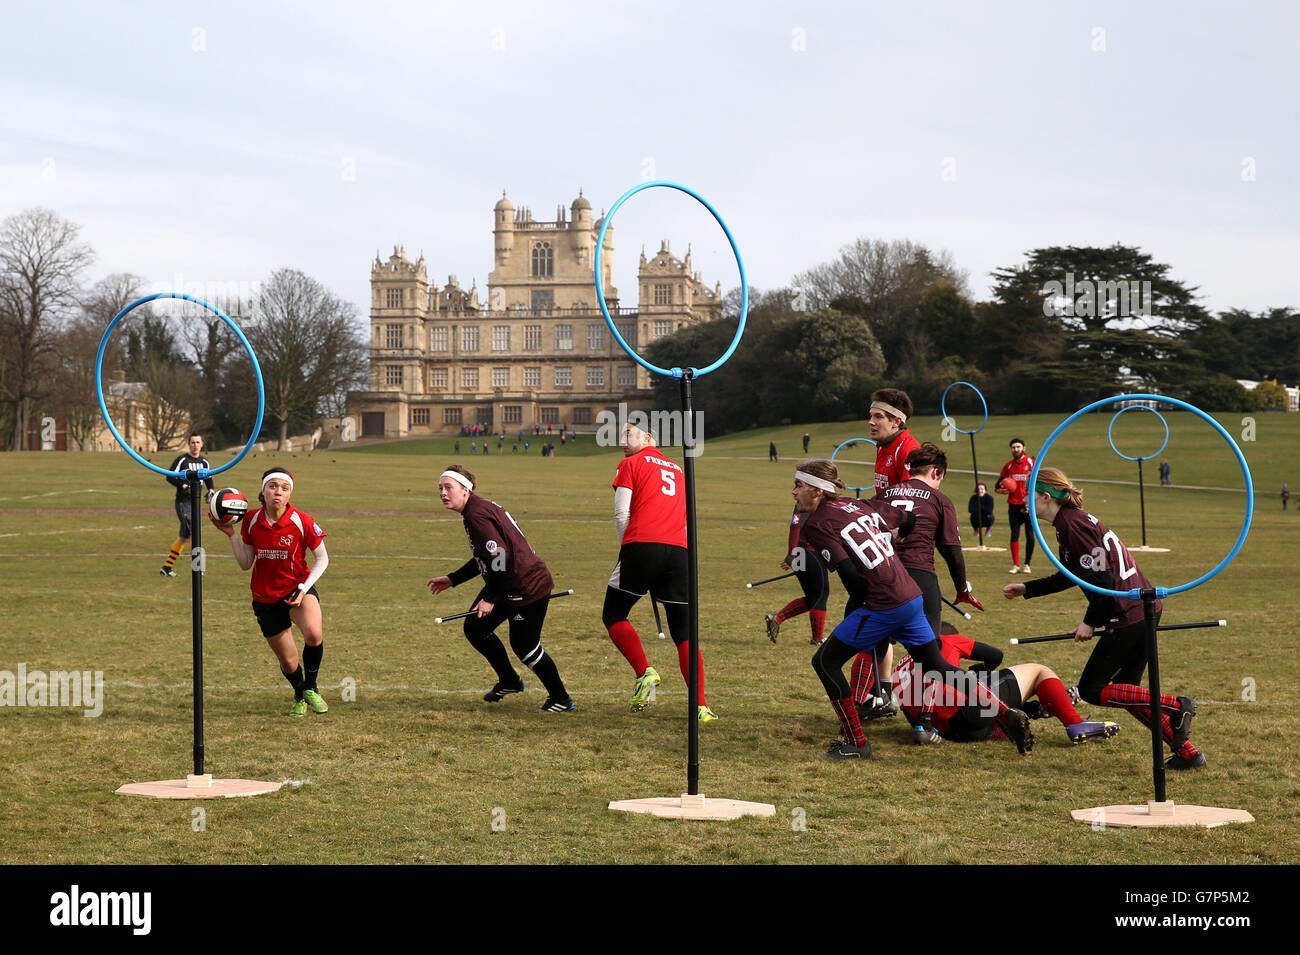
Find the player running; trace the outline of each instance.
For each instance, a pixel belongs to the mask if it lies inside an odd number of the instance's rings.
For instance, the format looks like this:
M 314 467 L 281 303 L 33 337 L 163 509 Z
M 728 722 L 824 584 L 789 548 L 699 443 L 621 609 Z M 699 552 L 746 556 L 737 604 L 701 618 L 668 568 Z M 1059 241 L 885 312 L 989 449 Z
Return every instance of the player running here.
M 1147 645 L 1142 601 L 1087 593 L 1088 605 L 1083 621 L 1075 629 L 1075 641 L 1091 640 L 1097 627 L 1108 627 L 1093 650 L 1078 684 L 1081 697 L 1090 704 L 1125 709 L 1150 728 L 1152 700 L 1149 691 L 1139 686 L 1147 664 Z M 1051 522 L 1056 527 L 1061 562 L 1077 576 L 1094 585 L 1112 590 L 1129 588 L 1150 589 L 1151 585 L 1116 534 L 1097 518 L 1082 509 L 1083 493 L 1072 486 L 1064 473 L 1055 468 L 1041 468 L 1034 490 L 1034 502 L 1038 519 Z M 1205 757 L 1189 741 L 1191 722 L 1197 711 L 1197 702 L 1189 697 L 1162 694 L 1159 702 L 1162 735 L 1174 753 L 1165 764 L 1168 769 L 1195 769 L 1206 765 Z M 1066 590 L 1074 584 L 1060 571 L 1049 577 L 1004 586 L 1005 598 L 1024 597 L 1030 599 Z M 1157 622 L 1161 611 L 1161 600 L 1154 602 Z
M 188 482 L 184 478 L 169 476 L 165 479 L 176 487 L 174 508 L 180 522 L 178 536 L 158 573 L 165 577 L 178 577 L 174 567 L 175 562 L 190 544 L 192 536 L 191 519 L 191 505 Z M 194 432 L 188 436 L 187 450 L 174 459 L 168 471 L 184 471 L 194 468 L 211 469 L 210 462 L 202 455 L 204 441 L 200 433 Z M 210 496 L 214 489 L 214 481 L 209 477 L 205 481 Z
M 829 461 L 805 461 L 796 472 L 792 495 L 801 511 L 809 515 L 801 533 L 802 546 L 816 550 L 829 567 L 834 568 L 850 595 L 847 615 L 820 647 L 811 662 L 840 721 L 843 736 L 824 754 L 831 759 L 867 758 L 871 755 L 842 667 L 856 654 L 870 654 L 878 644 L 897 639 L 910 649 L 928 674 L 961 674 L 965 672 L 942 658 L 936 636 L 924 616 L 922 594 L 893 552 L 892 530 L 897 529 L 903 537 L 914 523 L 913 515 L 878 498 L 868 501 L 838 498 L 838 491 L 845 489 Z M 1025 713 L 1008 707 L 984 688 L 973 689 L 980 702 L 988 706 L 1022 753 L 1032 750 L 1033 738 Z
M 546 564 L 535 553 L 511 515 L 498 504 L 475 493 L 475 476 L 460 465 L 452 465 L 440 475 L 438 487 L 443 507 L 461 514 L 471 550 L 471 559 L 450 574 L 434 577 L 426 583 L 434 596 L 480 575 L 484 583 L 469 608 L 477 613 L 464 619 L 464 633 L 471 646 L 489 662 L 499 681 L 482 698 L 491 704 L 525 689 L 525 684 L 510 663 L 503 645 L 494 631 L 508 619 L 510 644 L 516 656 L 538 676 L 548 693 L 540 712 L 569 712 L 576 708 L 553 662 L 541 645 L 540 639 L 553 582 Z
M 827 599 L 829 595 L 829 581 L 826 567 L 815 554 L 799 547 L 800 526 L 804 516 L 796 508 L 792 516 L 786 557 L 780 564 L 781 568 L 788 571 L 793 570 L 803 591 L 803 596 L 790 602 L 778 612 L 765 614 L 765 626 L 768 637 L 772 643 L 777 643 L 781 623 L 804 612 L 809 612 L 811 632 L 810 645 L 820 645 L 824 638 Z
M 664 608 L 670 634 L 676 646 L 683 680 L 688 680 L 689 667 L 688 616 L 688 560 L 683 470 L 656 447 L 654 436 L 632 424 L 626 424 L 621 438 L 624 457 L 617 469 L 613 485 L 615 491 L 614 514 L 620 545 L 618 560 L 609 580 L 601 616 L 612 641 L 637 675 L 630 710 L 639 713 L 651 703 L 662 678 L 648 662 L 639 635 L 627 618 L 632 608 L 648 591 Z M 704 724 L 718 718 L 706 703 L 702 652 L 697 653 L 698 693 L 697 719 Z
M 323 632 L 320 599 L 315 586 L 330 562 L 324 542 L 325 533 L 311 516 L 289 503 L 294 487 L 294 478 L 287 470 L 272 468 L 264 472 L 258 500 L 263 506 L 245 516 L 236 539 L 234 524 L 221 524 L 211 515 L 212 523 L 229 538 L 236 561 L 242 570 L 251 570 L 252 608 L 260 628 L 295 696 L 287 715 L 303 717 L 309 708 L 316 713 L 326 713 L 329 707 L 318 691 L 317 678 L 323 655 Z M 297 626 L 304 640 L 301 662 L 292 633 L 292 624 Z M 309 549 L 315 558 L 309 572 L 304 556 Z
M 1013 438 L 1010 442 L 1012 457 L 1002 468 L 995 489 L 997 493 L 1007 495 L 1011 551 L 1013 564 L 1008 573 L 1022 572 L 1029 575 L 1032 571 L 1030 565 L 1035 545 L 1034 534 L 1029 526 L 1028 503 L 1029 492 L 1026 484 L 1036 462 L 1025 453 L 1025 444 L 1021 438 Z M 1022 526 L 1028 528 L 1024 565 L 1020 566 L 1020 530 Z

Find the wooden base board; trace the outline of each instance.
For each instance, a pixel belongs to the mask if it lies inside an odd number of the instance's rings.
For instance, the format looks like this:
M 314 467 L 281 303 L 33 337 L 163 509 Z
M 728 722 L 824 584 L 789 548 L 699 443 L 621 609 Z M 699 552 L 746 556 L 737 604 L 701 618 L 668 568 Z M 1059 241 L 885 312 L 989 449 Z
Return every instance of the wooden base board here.
M 992 546 L 985 546 L 973 545 L 971 546 L 966 546 L 962 548 L 963 551 L 986 552 L 1005 552 L 1007 548 Z
M 720 820 L 736 819 L 745 816 L 775 816 L 775 805 L 737 800 L 707 798 L 702 794 L 692 795 L 684 794 L 680 797 L 655 797 L 639 799 L 610 801 L 608 810 L 641 813 L 670 818 Z
M 1147 546 L 1146 545 L 1127 548 L 1131 552 L 1165 553 L 1170 552 L 1170 548 Z
M 277 782 L 237 779 L 215 779 L 192 776 L 188 779 L 178 779 L 126 784 L 116 790 L 115 794 L 140 796 L 164 799 L 205 799 L 250 796 L 274 792 L 281 788 L 282 783 Z
M 1071 810 L 1072 820 L 1090 825 L 1099 830 L 1114 827 L 1118 828 L 1180 826 L 1190 826 L 1211 828 L 1232 823 L 1249 823 L 1255 820 L 1250 813 L 1243 810 L 1187 805 L 1175 805 L 1172 800 L 1159 804 L 1153 800 L 1144 805 L 1117 805 Z

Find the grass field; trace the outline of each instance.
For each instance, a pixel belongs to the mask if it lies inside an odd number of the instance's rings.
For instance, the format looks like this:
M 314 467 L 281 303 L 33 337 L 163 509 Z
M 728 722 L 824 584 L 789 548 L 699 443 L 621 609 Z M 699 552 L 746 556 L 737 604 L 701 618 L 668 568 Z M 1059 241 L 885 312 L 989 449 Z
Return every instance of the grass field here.
M 468 552 L 458 516 L 438 504 L 435 477 L 452 460 L 450 439 L 249 458 L 217 480 L 254 494 L 259 473 L 274 462 L 296 473 L 295 501 L 327 530 L 332 565 L 321 583 L 327 644 L 321 683 L 332 712 L 296 720 L 283 715 L 291 696 L 250 614 L 248 584 L 219 537 L 205 580 L 207 769 L 218 776 L 305 781 L 269 796 L 198 803 L 115 797 L 121 783 L 177 777 L 191 770 L 189 581 L 159 578 L 157 568 L 175 534 L 170 488 L 122 454 L 0 454 L 0 671 L 102 670 L 103 715 L 52 707 L 0 707 L 0 863 L 493 863 L 497 862 L 980 863 L 1285 863 L 1300 854 L 1300 667 L 1293 595 L 1300 513 L 1281 510 L 1277 493 L 1283 480 L 1300 487 L 1300 414 L 1220 418 L 1248 455 L 1258 492 L 1253 530 L 1237 560 L 1210 583 L 1166 602 L 1165 623 L 1227 617 L 1230 628 L 1169 634 L 1160 645 L 1164 688 L 1202 701 L 1192 737 L 1208 756 L 1208 769 L 1169 777 L 1174 801 L 1249 809 L 1258 821 L 1209 831 L 1094 830 L 1068 821 L 1069 809 L 1150 799 L 1150 738 L 1124 713 L 1121 736 L 1102 744 L 1071 748 L 1058 724 L 1042 720 L 1035 754 L 1021 759 L 1007 742 L 915 748 L 902 718 L 867 727 L 877 758 L 857 766 L 819 758 L 839 727 L 809 664 L 806 616 L 785 624 L 778 646 L 767 642 L 761 616 L 798 595 L 791 580 L 747 592 L 743 582 L 779 573 L 791 505 L 789 491 L 801 433 L 812 431 L 814 454 L 867 432 L 864 423 L 794 425 L 710 440 L 697 460 L 703 645 L 709 701 L 721 720 L 701 728 L 701 790 L 708 795 L 775 803 L 777 817 L 723 823 L 673 822 L 606 811 L 610 799 L 681 794 L 685 780 L 685 695 L 670 642 L 655 639 L 648 605 L 632 615 L 664 683 L 658 702 L 640 716 L 626 712 L 633 676 L 599 624 L 604 585 L 616 552 L 609 483 L 620 452 L 595 448 L 589 435 L 547 460 L 537 454 L 461 456 L 485 495 L 508 507 L 570 597 L 551 606 L 544 639 L 580 707 L 572 714 L 535 713 L 544 696 L 528 673 L 529 692 L 492 706 L 480 702 L 492 674 L 453 624 L 434 626 L 433 616 L 465 609 L 470 588 L 431 598 L 424 580 L 462 564 Z M 1172 414 L 1168 449 L 1175 488 L 1159 488 L 1154 461 L 1146 466 L 1148 541 L 1171 550 L 1139 556 L 1148 578 L 1167 587 L 1201 576 L 1231 549 L 1245 510 L 1240 469 L 1221 438 L 1197 417 Z M 1088 505 L 1132 546 L 1140 542 L 1136 467 L 1106 446 L 1107 414 L 1077 422 L 1047 456 L 1084 488 Z M 1078 590 L 1028 603 L 1002 600 L 1009 555 L 968 551 L 969 577 L 987 609 L 964 632 L 988 642 L 1073 628 L 1085 602 Z M 993 418 L 977 438 L 982 473 L 1000 468 L 1013 435 L 1037 451 L 1060 417 Z M 1074 682 L 1088 652 L 1069 642 L 1008 649 L 1006 664 L 1038 659 Z M 1154 416 L 1131 412 L 1115 424 L 1116 442 L 1129 454 L 1152 452 L 1163 432 Z M 971 460 L 968 438 L 955 435 L 947 489 L 964 521 Z M 870 483 L 872 453 L 843 451 L 845 481 Z M 937 418 L 913 422 L 922 440 L 942 437 Z M 1000 503 L 992 544 L 1006 547 L 1006 507 Z M 781 464 L 767 462 L 768 441 L 777 442 Z M 341 700 L 343 683 L 356 686 L 354 703 Z

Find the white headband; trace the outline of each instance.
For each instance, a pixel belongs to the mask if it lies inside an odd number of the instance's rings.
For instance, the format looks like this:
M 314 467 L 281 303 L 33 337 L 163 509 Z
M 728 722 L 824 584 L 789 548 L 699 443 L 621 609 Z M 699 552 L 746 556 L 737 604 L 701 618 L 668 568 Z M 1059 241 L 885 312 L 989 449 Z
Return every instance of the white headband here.
M 264 490 L 268 482 L 273 479 L 281 479 L 287 481 L 290 487 L 290 491 L 292 491 L 294 483 L 292 476 L 284 471 L 273 471 L 265 476 L 262 481 L 261 488 Z
M 795 479 L 805 484 L 822 490 L 828 492 L 835 492 L 837 489 L 835 484 L 822 478 L 814 476 L 802 471 L 796 470 L 795 475 Z
M 459 483 L 467 490 L 472 491 L 474 486 L 472 481 L 458 472 L 447 470 L 440 475 L 440 484 L 442 478 L 449 478 Z
M 882 401 L 873 401 L 870 406 L 870 410 L 881 410 L 894 417 L 899 418 L 902 422 L 907 422 L 907 416 L 898 409 Z

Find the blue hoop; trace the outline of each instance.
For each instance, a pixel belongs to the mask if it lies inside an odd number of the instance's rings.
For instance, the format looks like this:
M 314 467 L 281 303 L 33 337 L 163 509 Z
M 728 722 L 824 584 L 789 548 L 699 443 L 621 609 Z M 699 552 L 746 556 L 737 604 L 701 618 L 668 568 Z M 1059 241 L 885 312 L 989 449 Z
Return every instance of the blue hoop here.
M 1167 403 L 1194 413 L 1213 426 L 1233 450 L 1244 475 L 1247 506 L 1240 532 L 1231 550 L 1211 571 L 1192 581 L 1172 588 L 1153 587 L 1159 599 L 1195 588 L 1213 578 L 1233 560 L 1244 544 L 1253 518 L 1253 482 L 1249 467 L 1241 450 L 1228 432 L 1211 416 L 1189 403 L 1165 396 L 1148 394 L 1130 394 L 1099 400 L 1075 412 L 1057 427 L 1042 446 L 1029 479 L 1031 495 L 1049 448 L 1058 436 L 1076 419 L 1098 408 L 1125 400 L 1150 400 Z M 1141 591 L 1138 587 L 1128 591 L 1112 590 L 1095 586 L 1081 579 L 1063 565 L 1048 545 L 1041 531 L 1032 497 L 1029 512 L 1032 529 L 1040 545 L 1051 561 L 1067 578 L 1087 591 L 1101 595 L 1120 598 L 1140 599 Z
M 1119 456 L 1127 460 L 1140 462 L 1160 455 L 1167 445 L 1170 434 L 1167 422 L 1161 414 L 1155 409 L 1145 405 L 1129 405 L 1116 412 L 1109 423 L 1107 435 L 1112 450 Z M 1160 447 L 1150 455 L 1143 457 L 1131 457 L 1120 452 L 1113 442 L 1112 432 L 1115 421 L 1124 413 L 1133 410 L 1145 410 L 1156 415 L 1164 425 L 1165 433 L 1164 441 Z
M 187 476 L 188 472 L 181 471 L 173 472 L 154 465 L 135 451 L 117 430 L 107 409 L 102 386 L 102 365 L 108 342 L 118 323 L 131 311 L 141 305 L 160 298 L 177 299 L 195 302 L 215 314 L 229 325 L 241 342 L 251 361 L 256 376 L 258 392 L 258 408 L 256 422 L 247 442 L 237 456 L 225 465 L 214 469 L 197 469 L 199 479 L 203 480 L 230 469 L 246 456 L 259 435 L 263 419 L 265 401 L 264 384 L 260 368 L 251 344 L 236 323 L 219 308 L 202 299 L 182 293 L 165 292 L 152 294 L 138 299 L 121 310 L 108 325 L 101 339 L 96 359 L 95 380 L 98 401 L 102 416 L 109 430 L 122 448 L 141 465 L 163 476 Z
M 603 218 L 597 239 L 594 263 L 594 279 L 599 307 L 615 340 L 634 361 L 651 372 L 664 376 L 681 379 L 685 374 L 682 368 L 663 369 L 646 361 L 629 346 L 617 328 L 609 312 L 604 292 L 602 278 L 602 264 L 604 237 L 616 212 L 630 197 L 643 190 L 654 187 L 666 187 L 675 189 L 690 195 L 707 208 L 723 230 L 729 242 L 739 269 L 742 297 L 740 317 L 736 333 L 724 354 L 713 363 L 703 368 L 688 368 L 691 377 L 699 377 L 716 370 L 727 362 L 737 347 L 745 329 L 748 309 L 748 289 L 746 272 L 735 240 L 725 221 L 711 204 L 694 190 L 675 182 L 656 180 L 642 183 L 626 191 Z
M 976 434 L 987 425 L 988 417 L 988 411 L 987 404 L 982 394 L 976 386 L 968 382 L 962 381 L 956 381 L 947 386 L 941 396 L 941 414 L 944 420 L 958 432 L 968 434 Z M 965 385 L 975 392 L 979 398 L 983 407 L 984 415 L 983 421 L 980 426 L 972 431 L 962 429 L 946 414 L 946 396 L 949 390 L 958 385 Z
M 833 451 L 830 460 L 833 464 L 836 456 L 840 450 L 849 445 L 864 442 L 870 443 L 873 447 L 877 444 L 870 438 L 853 438 L 840 443 Z

